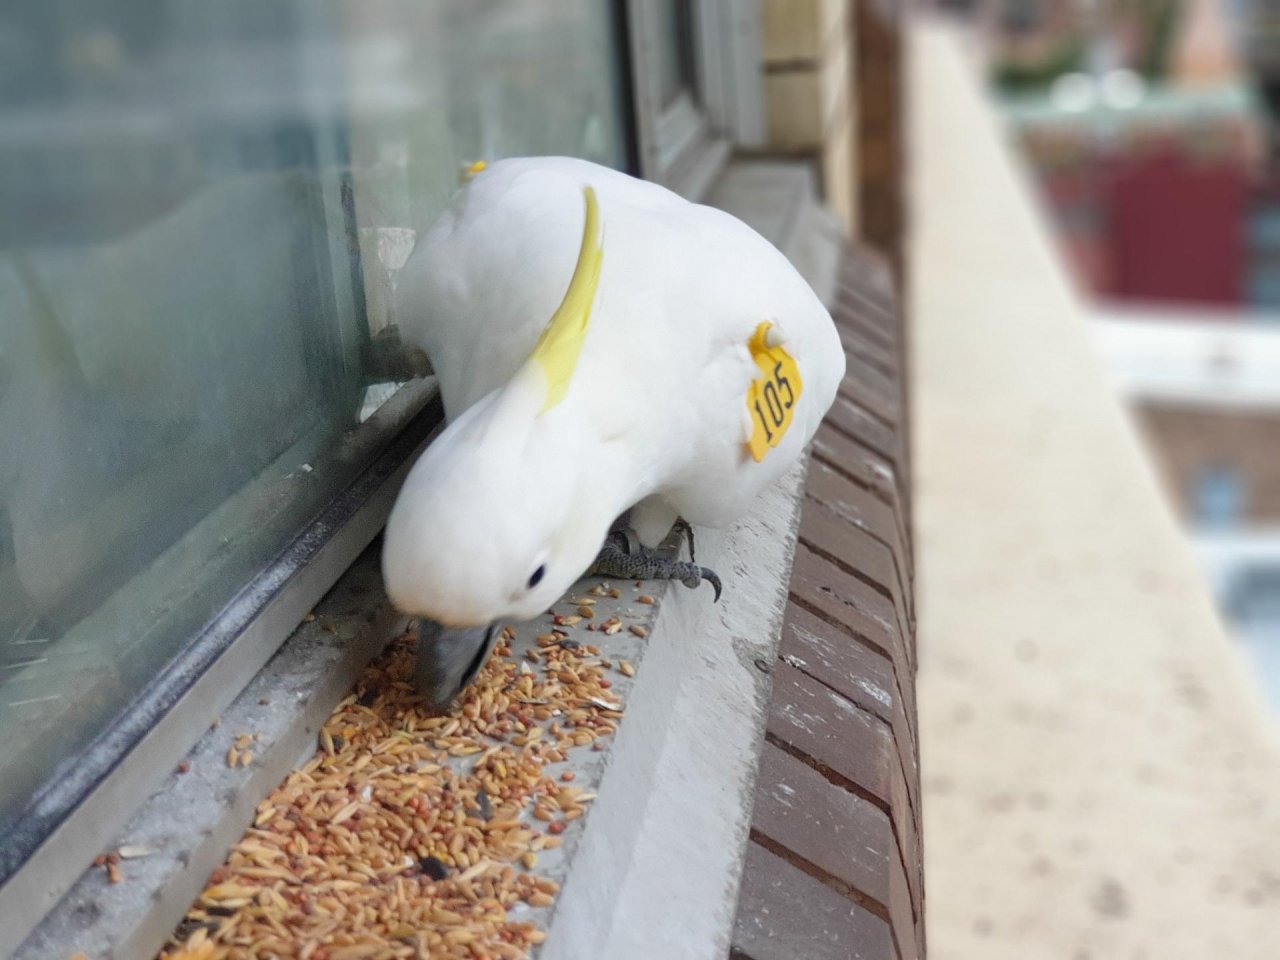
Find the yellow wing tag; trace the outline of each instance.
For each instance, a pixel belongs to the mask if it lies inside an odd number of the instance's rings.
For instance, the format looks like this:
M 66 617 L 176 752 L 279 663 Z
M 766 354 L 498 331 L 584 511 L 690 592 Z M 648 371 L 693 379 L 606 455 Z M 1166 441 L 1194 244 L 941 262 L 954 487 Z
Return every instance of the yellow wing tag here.
M 749 350 L 762 374 L 753 381 L 747 393 L 746 402 L 752 419 L 753 431 L 747 445 L 754 460 L 759 463 L 772 447 L 776 447 L 793 422 L 795 408 L 803 389 L 802 379 L 794 358 L 780 345 L 770 347 L 767 342 L 767 334 L 772 324 L 766 320 L 758 325 L 749 342 Z

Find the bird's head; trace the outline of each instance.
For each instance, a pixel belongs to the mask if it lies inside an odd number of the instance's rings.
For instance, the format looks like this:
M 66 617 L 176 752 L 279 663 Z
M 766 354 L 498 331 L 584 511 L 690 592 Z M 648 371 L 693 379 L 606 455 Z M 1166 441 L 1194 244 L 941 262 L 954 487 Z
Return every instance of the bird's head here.
M 433 708 L 443 708 L 473 679 L 491 650 L 501 622 L 529 620 L 549 608 L 590 565 L 621 508 L 605 486 L 580 467 L 569 429 L 549 417 L 518 416 L 520 384 L 512 384 L 480 401 L 446 429 L 411 469 L 387 523 L 383 552 L 383 572 L 388 595 L 400 612 L 425 619 L 419 641 L 418 688 Z
M 600 275 L 602 252 L 594 191 L 585 188 L 586 213 L 582 246 L 569 288 L 529 358 L 511 382 L 480 400 L 449 425 L 411 469 L 387 522 L 382 566 L 388 595 L 400 612 L 425 619 L 419 640 L 418 689 L 433 708 L 443 708 L 473 679 L 493 646 L 501 620 L 527 620 L 547 609 L 585 570 L 601 546 L 610 523 L 623 507 L 584 468 L 590 433 L 573 403 L 563 403 L 581 350 Z

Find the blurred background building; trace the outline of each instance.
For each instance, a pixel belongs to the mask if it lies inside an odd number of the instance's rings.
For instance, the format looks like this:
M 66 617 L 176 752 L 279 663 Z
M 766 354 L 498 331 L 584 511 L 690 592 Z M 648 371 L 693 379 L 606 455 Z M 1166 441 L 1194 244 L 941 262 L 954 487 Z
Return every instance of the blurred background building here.
M 1280 708 L 1280 399 L 1275 361 L 1280 342 L 1280 9 L 1274 4 L 1228 0 L 977 0 L 945 5 L 972 20 L 998 107 L 1029 168 L 1078 292 L 1096 305 L 1096 339 L 1107 356 L 1178 508 L 1194 535 L 1223 611 L 1256 659 L 1270 700 Z

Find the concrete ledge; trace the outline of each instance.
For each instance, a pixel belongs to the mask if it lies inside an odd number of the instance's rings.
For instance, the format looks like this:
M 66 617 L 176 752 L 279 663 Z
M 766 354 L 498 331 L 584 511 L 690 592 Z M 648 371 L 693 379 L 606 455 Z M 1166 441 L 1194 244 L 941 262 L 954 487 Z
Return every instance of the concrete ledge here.
M 725 583 L 725 601 L 711 610 L 706 597 L 674 587 L 667 590 L 634 687 L 573 870 L 564 887 L 542 955 L 549 960 L 573 960 L 584 957 L 725 957 L 749 822 L 769 685 L 767 670 L 777 650 L 805 469 L 799 465 L 761 498 L 755 511 L 729 531 L 707 531 L 699 536 L 699 558 L 720 571 Z
M 1090 336 L 1088 315 L 1075 300 L 1023 176 L 955 34 L 923 22 L 913 29 L 910 70 L 913 210 L 912 277 L 913 412 L 920 602 L 920 716 L 930 940 L 955 957 L 1273 958 L 1276 954 L 1276 865 L 1280 860 L 1280 758 L 1274 726 L 1237 646 L 1225 635 L 1193 555 L 1109 383 Z

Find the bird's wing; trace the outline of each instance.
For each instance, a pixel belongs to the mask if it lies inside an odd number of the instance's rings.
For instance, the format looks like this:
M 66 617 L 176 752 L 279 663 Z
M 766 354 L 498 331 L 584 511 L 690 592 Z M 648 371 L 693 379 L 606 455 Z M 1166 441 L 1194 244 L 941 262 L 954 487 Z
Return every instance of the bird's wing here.
M 686 204 L 683 209 L 660 209 L 632 215 L 625 235 L 606 230 L 606 272 L 599 312 L 603 319 L 584 358 L 583 389 L 607 435 L 625 435 L 647 451 L 640 468 L 651 471 L 646 491 L 665 495 L 693 522 L 727 522 L 799 457 L 831 403 L 844 369 L 843 351 L 829 315 L 812 290 L 781 253 L 738 220 L 718 210 Z
M 583 187 L 590 186 L 597 194 L 605 232 L 627 233 L 628 211 L 685 204 L 666 189 L 587 162 L 569 158 L 547 157 L 498 161 L 475 176 L 417 244 L 397 281 L 397 317 L 404 341 L 427 351 L 439 375 L 447 410 L 451 418 L 509 379 L 528 356 L 564 296 L 578 256 L 584 225 Z
M 433 358 L 450 417 L 509 380 L 525 361 L 563 299 L 581 249 L 585 216 L 582 189 L 589 185 L 598 196 L 603 252 L 597 300 L 572 387 L 601 443 L 625 442 L 635 448 L 636 488 L 643 492 L 675 491 L 693 518 L 731 513 L 795 461 L 829 405 L 843 370 L 843 354 L 828 314 L 786 258 L 748 226 L 721 211 L 687 202 L 662 188 L 591 164 L 560 157 L 496 162 L 474 178 L 418 246 L 401 276 L 398 304 L 405 341 L 421 346 Z M 793 359 L 804 388 L 780 438 L 753 460 L 746 445 L 754 430 L 749 390 L 765 373 L 750 347 L 762 323 L 786 343 L 772 344 Z

